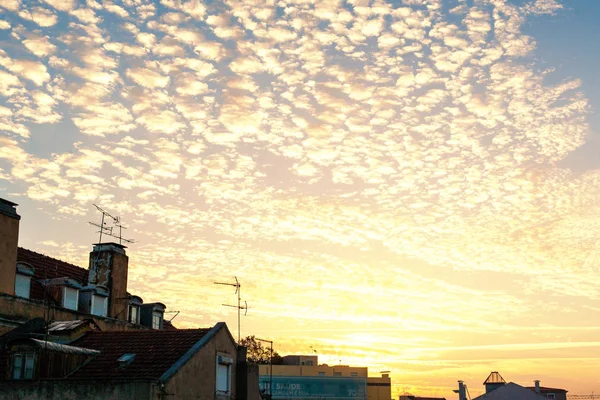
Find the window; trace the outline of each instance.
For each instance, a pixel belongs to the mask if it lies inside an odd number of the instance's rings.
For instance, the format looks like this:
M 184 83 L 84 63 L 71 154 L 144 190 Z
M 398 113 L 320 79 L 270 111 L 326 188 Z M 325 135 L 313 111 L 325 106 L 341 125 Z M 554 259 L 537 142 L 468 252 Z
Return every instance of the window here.
M 129 310 L 129 316 L 128 321 L 131 323 L 135 324 L 139 324 L 139 308 L 138 306 L 130 305 Z
M 230 357 L 224 356 L 217 356 L 217 366 L 216 389 L 217 393 L 224 394 L 230 394 L 231 390 L 231 366 L 233 361 Z
M 333 376 L 342 376 L 342 373 L 340 372 L 335 372 L 334 371 Z
M 324 376 L 327 374 L 324 372 L 318 372 L 318 376 Z
M 18 353 L 13 355 L 13 379 L 33 379 L 34 371 L 34 364 L 35 358 L 34 354 L 30 353 Z
M 547 396 L 546 397 L 550 399 L 555 399 L 556 397 L 554 393 L 549 393 L 545 395 Z
M 103 296 L 93 295 L 92 298 L 92 312 L 90 312 L 94 315 L 101 316 L 107 316 L 107 307 L 108 303 L 107 298 Z
M 358 373 L 356 372 L 351 372 L 350 376 L 353 377 L 358 377 Z
M 29 298 L 30 296 L 31 276 L 24 275 L 17 273 L 15 283 L 15 295 L 20 297 Z
M 162 314 L 158 312 L 153 312 L 152 317 L 152 329 L 161 329 L 162 321 Z
M 73 310 L 77 310 L 78 309 L 77 304 L 78 306 L 78 290 L 70 287 L 64 287 L 63 298 L 63 307 L 69 309 Z

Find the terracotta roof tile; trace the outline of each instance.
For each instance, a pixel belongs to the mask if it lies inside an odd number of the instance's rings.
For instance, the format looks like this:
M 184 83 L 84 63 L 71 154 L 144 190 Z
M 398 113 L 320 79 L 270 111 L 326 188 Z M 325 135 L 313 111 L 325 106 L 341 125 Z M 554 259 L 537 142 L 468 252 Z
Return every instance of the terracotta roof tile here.
M 165 372 L 196 343 L 211 330 L 209 329 L 180 329 L 176 330 L 157 330 L 90 332 L 70 344 L 74 346 L 98 350 L 102 353 L 71 376 L 72 379 L 89 378 L 117 379 L 122 378 L 158 378 Z M 135 357 L 131 363 L 121 369 L 117 360 L 126 353 L 135 354 Z
M 36 281 L 55 278 L 66 277 L 74 279 L 84 286 L 88 283 L 88 270 L 60 260 L 23 248 L 19 247 L 17 254 L 17 262 L 24 262 L 32 265 L 35 269 L 34 275 L 31 284 L 31 292 L 30 299 L 42 300 L 47 299 L 47 295 L 45 295 L 43 286 Z

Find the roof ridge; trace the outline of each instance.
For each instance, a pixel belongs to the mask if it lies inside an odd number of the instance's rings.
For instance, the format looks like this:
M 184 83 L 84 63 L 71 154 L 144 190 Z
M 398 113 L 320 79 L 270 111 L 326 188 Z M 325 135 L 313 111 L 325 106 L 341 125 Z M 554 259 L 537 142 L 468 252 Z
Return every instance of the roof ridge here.
M 57 258 L 41 253 L 19 246 L 18 249 L 26 251 L 42 257 L 43 257 L 74 267 L 87 271 L 87 268 L 84 268 L 79 266 Z
M 127 330 L 123 330 L 93 331 L 88 332 L 85 334 L 96 334 L 94 335 L 103 334 L 130 334 L 134 333 L 165 332 L 175 333 L 180 332 L 188 332 L 203 331 L 201 330 L 207 331 L 213 328 L 209 327 L 207 328 L 188 328 L 172 330 L 154 329 L 149 329 Z

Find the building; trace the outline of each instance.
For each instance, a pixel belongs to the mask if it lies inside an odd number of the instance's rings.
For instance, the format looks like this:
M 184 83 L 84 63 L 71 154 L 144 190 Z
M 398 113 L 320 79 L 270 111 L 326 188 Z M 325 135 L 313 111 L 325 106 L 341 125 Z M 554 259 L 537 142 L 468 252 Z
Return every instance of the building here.
M 237 345 L 224 322 L 207 329 L 177 329 L 164 317 L 166 306 L 158 302 L 145 304 L 140 296 L 129 293 L 127 286 L 129 259 L 122 244 L 100 243 L 94 245 L 90 254 L 88 268 L 83 268 L 22 248 L 18 247 L 19 221 L 15 203 L 0 198 L 0 391 L 2 399 L 57 399 L 74 398 L 123 400 L 128 399 L 222 399 L 259 400 L 258 367 L 246 363 L 246 349 Z
M 399 400 L 447 400 L 444 398 L 430 397 L 426 397 L 416 396 L 409 394 L 403 394 L 405 395 L 400 395 Z
M 567 400 L 567 393 L 568 391 L 564 389 L 545 387 L 539 385 L 540 381 L 535 381 L 535 386 L 529 386 L 525 388 L 536 392 L 541 394 L 545 397 L 550 399 L 559 400 Z
M 102 243 L 93 245 L 87 269 L 83 268 L 19 247 L 18 240 L 20 217 L 17 213 L 16 204 L 0 198 L 0 335 L 35 318 L 42 318 L 48 322 L 56 321 L 91 320 L 102 330 L 159 329 L 168 329 L 173 327 L 164 317 L 166 306 L 161 303 L 144 303 L 141 297 L 129 293 L 127 289 L 129 262 L 125 246 L 115 243 Z
M 472 400 L 540 400 L 549 398 L 554 399 L 566 400 L 566 390 L 560 389 L 546 388 L 543 392 L 538 380 L 535 381 L 535 386 L 531 387 L 524 387 L 513 382 L 507 383 L 501 375 L 497 371 L 493 371 L 484 382 L 486 393 Z M 466 397 L 465 390 L 465 386 L 462 381 L 459 381 L 459 400 L 464 400 Z
M 353 367 L 346 365 L 338 365 L 330 366 L 326 364 L 318 364 L 318 355 L 291 355 L 282 357 L 282 365 L 259 365 L 259 382 L 262 393 L 271 394 L 273 399 L 333 399 L 338 398 L 367 400 L 391 400 L 391 382 L 389 374 L 384 374 L 380 377 L 368 377 L 368 367 Z
M 30 333 L 13 334 L 6 346 L 6 351 L 0 353 L 0 390 L 3 399 L 57 399 L 73 398 L 126 400 L 133 399 L 147 400 L 172 399 L 241 399 L 258 400 L 260 396 L 256 384 L 253 393 L 248 393 L 249 381 L 245 368 L 245 348 L 239 350 L 225 323 L 219 323 L 208 329 L 103 331 L 89 330 L 68 344 L 51 342 Z M 259 374 L 254 370 L 256 383 Z

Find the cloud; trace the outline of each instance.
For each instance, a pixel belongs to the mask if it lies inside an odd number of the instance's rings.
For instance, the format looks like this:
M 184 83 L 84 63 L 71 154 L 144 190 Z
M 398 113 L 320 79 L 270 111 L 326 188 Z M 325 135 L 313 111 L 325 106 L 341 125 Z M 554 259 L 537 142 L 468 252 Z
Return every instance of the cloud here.
M 308 343 L 319 343 L 324 361 L 343 351 L 357 363 L 398 365 L 397 359 L 410 360 L 410 385 L 439 386 L 430 380 L 456 367 L 461 351 L 469 352 L 468 366 L 501 349 L 513 352 L 522 350 L 507 331 L 528 326 L 534 309 L 539 327 L 539 351 L 557 350 L 564 358 L 580 350 L 563 345 L 571 334 L 546 330 L 546 326 L 575 326 L 591 318 L 600 290 L 594 285 L 600 253 L 597 248 L 600 174 L 593 167 L 577 172 L 571 159 L 593 144 L 589 123 L 590 102 L 584 97 L 585 82 L 543 69 L 534 51 L 537 37 L 523 28 L 532 14 L 562 12 L 555 1 L 530 1 L 520 5 L 503 1 L 458 2 L 449 9 L 440 1 L 405 0 L 400 4 L 360 1 L 278 5 L 256 2 L 213 2 L 164 0 L 157 4 L 130 0 L 119 2 L 47 2 L 48 8 L 2 3 L 12 36 L 0 53 L 0 130 L 0 175 L 7 193 L 22 193 L 26 207 L 44 209 L 37 221 L 42 227 L 56 217 L 67 227 L 50 238 L 57 243 L 70 242 L 74 216 L 92 218 L 91 203 L 122 213 L 140 242 L 130 249 L 131 288 L 137 293 L 148 293 L 182 311 L 181 326 L 204 326 L 216 318 L 230 318 L 220 306 L 223 294 L 213 287 L 213 277 L 234 272 L 244 285 L 252 313 L 245 329 L 275 332 L 284 352 L 300 351 Z M 198 286 L 204 290 L 205 313 L 194 313 L 193 304 Z M 262 288 L 260 281 L 287 288 L 284 298 Z M 38 244 L 56 252 L 63 251 L 41 237 Z M 66 252 L 85 264 L 85 252 Z M 41 151 L 39 145 L 49 138 L 59 137 Z M 31 23 L 16 24 L 15 13 Z M 581 333 L 581 344 L 595 341 Z
M 33 7 L 21 10 L 19 13 L 19 16 L 27 20 L 33 21 L 37 24 L 42 27 L 49 27 L 53 26 L 57 23 L 58 19 L 57 15 L 51 11 L 45 8 L 41 7 Z
M 47 36 L 30 36 L 29 38 L 23 41 L 23 43 L 28 50 L 38 57 L 46 57 L 52 54 L 56 51 L 56 47 L 54 44 L 50 43 Z
M 144 87 L 149 88 L 163 88 L 169 84 L 170 78 L 167 76 L 162 75 L 157 72 L 147 68 L 133 68 L 127 70 L 126 75 L 136 83 Z
M 4 50 L 0 50 L 0 65 L 12 72 L 30 81 L 39 86 L 50 80 L 50 75 L 45 65 L 41 63 L 34 61 L 22 59 L 13 59 L 7 56 L 6 52 Z
M 46 3 L 50 5 L 56 9 L 60 11 L 68 12 L 73 10 L 75 7 L 73 0 L 42 0 Z

